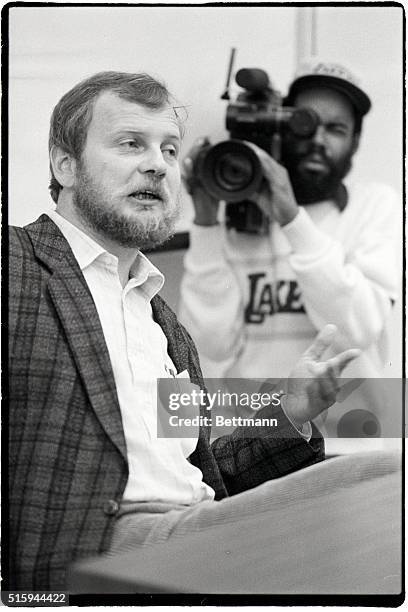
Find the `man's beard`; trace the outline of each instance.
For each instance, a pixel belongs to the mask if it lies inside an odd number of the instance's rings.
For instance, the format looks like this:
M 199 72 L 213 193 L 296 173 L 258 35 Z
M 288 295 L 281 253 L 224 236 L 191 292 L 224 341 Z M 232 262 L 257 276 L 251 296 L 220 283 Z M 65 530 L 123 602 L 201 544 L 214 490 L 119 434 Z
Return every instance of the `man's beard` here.
M 180 195 L 179 193 L 173 206 L 168 197 L 164 197 L 161 204 L 163 208 L 161 216 L 147 216 L 143 220 L 143 211 L 141 211 L 138 219 L 122 211 L 120 204 L 106 197 L 105 189 L 95 183 L 82 162 L 78 168 L 78 177 L 73 196 L 73 203 L 78 213 L 84 222 L 99 235 L 124 247 L 137 248 L 144 250 L 153 248 L 161 244 L 173 236 L 175 231 L 175 223 L 180 211 Z M 153 188 L 153 182 L 150 178 L 149 187 L 144 184 L 144 189 Z
M 301 204 L 310 204 L 335 197 L 341 184 L 343 179 L 351 169 L 353 152 L 347 152 L 340 161 L 335 162 L 327 157 L 324 149 L 321 145 L 311 142 L 300 143 L 297 141 L 292 142 L 288 140 L 282 147 L 282 153 L 281 162 L 287 169 L 296 200 Z M 307 156 L 314 153 L 318 154 L 328 167 L 328 172 L 324 174 L 307 170 L 303 168 L 299 168 L 299 163 Z

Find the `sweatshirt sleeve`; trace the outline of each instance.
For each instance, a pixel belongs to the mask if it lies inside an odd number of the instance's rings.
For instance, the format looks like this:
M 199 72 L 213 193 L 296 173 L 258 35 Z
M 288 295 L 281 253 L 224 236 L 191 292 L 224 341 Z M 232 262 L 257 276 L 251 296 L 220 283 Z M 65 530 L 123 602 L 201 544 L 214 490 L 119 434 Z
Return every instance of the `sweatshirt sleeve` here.
M 392 305 L 398 294 L 399 277 L 398 252 L 401 242 L 398 236 L 398 199 L 392 190 L 380 184 L 369 205 L 362 209 L 358 224 L 361 229 L 355 242 L 356 248 L 346 251 L 342 244 L 319 229 L 310 218 L 305 209 L 301 208 L 294 220 L 282 228 L 293 250 L 289 262 L 296 274 L 308 315 L 318 330 L 328 323 L 336 323 L 340 334 L 340 345 L 345 348 L 352 346 L 364 349 L 376 341 L 383 329 Z M 350 232 L 355 231 L 355 227 L 350 227 Z
M 181 296 L 179 312 L 179 319 L 189 331 L 195 341 L 204 367 L 207 360 L 214 362 L 214 371 L 210 375 L 221 378 L 235 361 L 242 347 L 244 331 L 243 303 L 238 281 L 225 255 L 224 246 L 226 239 L 222 225 L 206 227 L 193 225 L 190 232 L 190 247 L 185 256 L 184 265 L 185 270 L 181 285 Z

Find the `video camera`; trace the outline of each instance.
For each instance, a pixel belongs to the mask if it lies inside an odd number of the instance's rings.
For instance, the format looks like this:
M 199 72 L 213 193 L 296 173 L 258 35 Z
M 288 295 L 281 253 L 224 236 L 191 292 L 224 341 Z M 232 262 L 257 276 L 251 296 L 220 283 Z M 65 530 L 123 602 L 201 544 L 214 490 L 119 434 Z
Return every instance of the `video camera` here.
M 260 189 L 263 178 L 263 173 L 261 163 L 256 152 L 243 141 L 253 142 L 280 162 L 282 136 L 289 131 L 297 138 L 310 138 L 315 132 L 319 122 L 318 117 L 312 109 L 297 109 L 282 106 L 282 98 L 279 92 L 273 89 L 266 72 L 258 68 L 242 68 L 236 74 L 235 81 L 243 90 L 237 97 L 235 101 L 228 104 L 226 116 L 226 128 L 230 134 L 230 139 L 204 148 L 197 157 L 194 170 L 206 190 L 215 198 L 226 201 L 226 223 L 227 227 L 252 233 L 267 233 L 270 222 L 251 198 Z M 226 92 L 220 97 L 229 101 L 229 86 L 236 49 L 232 49 L 227 79 Z

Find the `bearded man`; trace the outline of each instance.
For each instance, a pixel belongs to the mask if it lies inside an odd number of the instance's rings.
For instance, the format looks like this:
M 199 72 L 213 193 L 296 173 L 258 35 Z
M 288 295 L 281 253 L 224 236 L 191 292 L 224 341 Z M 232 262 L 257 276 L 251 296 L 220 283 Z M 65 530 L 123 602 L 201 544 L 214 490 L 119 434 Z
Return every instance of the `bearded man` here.
M 185 258 L 185 271 L 181 294 L 180 319 L 188 328 L 198 348 L 204 375 L 209 378 L 258 378 L 287 376 L 291 366 L 315 335 L 328 323 L 334 323 L 338 331 L 334 342 L 338 349 L 357 345 L 363 353 L 345 372 L 345 376 L 363 378 L 380 378 L 387 353 L 388 340 L 387 323 L 393 304 L 397 297 L 400 273 L 397 255 L 399 247 L 398 228 L 401 218 L 401 203 L 391 188 L 378 182 L 360 183 L 346 179 L 360 142 L 363 119 L 372 103 L 351 71 L 338 64 L 313 59 L 301 65 L 284 102 L 286 106 L 311 109 L 318 116 L 318 127 L 311 137 L 297 138 L 289 132 L 284 136 L 280 164 L 253 144 L 263 167 L 264 185 L 257 198 L 257 204 L 269 221 L 268 234 L 258 235 L 226 227 L 219 212 L 219 203 L 208 193 L 195 175 L 193 159 L 201 145 L 195 146 L 185 161 L 185 178 L 195 209 L 195 219 L 190 234 L 190 247 Z M 368 385 L 362 385 L 354 407 L 363 408 L 366 416 L 379 426 L 373 434 L 380 435 L 380 423 L 376 419 L 384 398 Z M 346 435 L 363 437 L 364 422 Z
M 163 284 L 163 276 L 139 250 L 162 242 L 172 233 L 178 209 L 180 185 L 179 156 L 182 130 L 174 100 L 164 86 L 146 74 L 103 72 L 84 80 L 63 96 L 52 114 L 50 134 L 51 194 L 57 208 L 28 226 L 10 229 L 10 251 L 9 482 L 8 565 L 3 558 L 4 590 L 65 590 L 68 564 L 75 559 L 150 545 L 190 531 L 200 531 L 235 520 L 244 522 L 261 508 L 270 508 L 273 479 L 324 460 L 323 439 L 310 421 L 336 399 L 338 374 L 360 351 L 349 349 L 328 360 L 322 360 L 323 351 L 331 345 L 334 329 L 328 325 L 295 367 L 294 377 L 308 377 L 307 384 L 287 382 L 284 401 L 263 407 L 261 416 L 279 426 L 243 427 L 210 443 L 210 427 L 205 422 L 196 438 L 164 438 L 157 435 L 157 379 L 189 376 L 192 383 L 204 388 L 197 352 L 189 335 L 157 293 Z M 398 470 L 399 458 L 389 457 L 381 463 L 387 473 Z

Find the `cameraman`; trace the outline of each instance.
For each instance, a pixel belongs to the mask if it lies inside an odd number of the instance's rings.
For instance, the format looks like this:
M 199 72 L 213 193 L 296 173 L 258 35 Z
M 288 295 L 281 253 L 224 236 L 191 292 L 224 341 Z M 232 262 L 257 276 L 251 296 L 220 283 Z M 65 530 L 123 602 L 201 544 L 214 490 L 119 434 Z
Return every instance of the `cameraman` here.
M 391 187 L 379 183 L 361 184 L 343 181 L 351 167 L 352 159 L 359 146 L 363 116 L 370 110 L 371 102 L 349 70 L 339 65 L 314 60 L 303 65 L 289 89 L 284 105 L 313 109 L 319 117 L 319 126 L 311 138 L 286 137 L 283 142 L 281 164 L 277 162 L 257 146 L 252 145 L 261 160 L 265 183 L 256 201 L 270 222 L 268 235 L 257 235 L 228 229 L 218 223 L 220 203 L 210 196 L 194 174 L 194 159 L 205 140 L 194 147 L 185 161 L 186 185 L 193 198 L 195 217 L 190 236 L 190 247 L 185 258 L 185 274 L 182 282 L 180 318 L 191 332 L 198 346 L 205 376 L 214 378 L 277 377 L 289 375 L 289 367 L 326 323 L 334 323 L 338 327 L 337 346 L 346 347 L 357 346 L 364 350 L 354 369 L 345 372 L 344 376 L 379 377 L 385 359 L 387 343 L 386 323 L 397 293 L 400 272 L 397 264 L 398 230 L 401 203 Z

